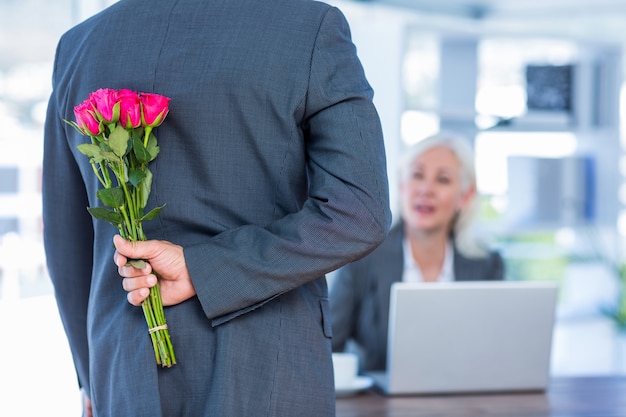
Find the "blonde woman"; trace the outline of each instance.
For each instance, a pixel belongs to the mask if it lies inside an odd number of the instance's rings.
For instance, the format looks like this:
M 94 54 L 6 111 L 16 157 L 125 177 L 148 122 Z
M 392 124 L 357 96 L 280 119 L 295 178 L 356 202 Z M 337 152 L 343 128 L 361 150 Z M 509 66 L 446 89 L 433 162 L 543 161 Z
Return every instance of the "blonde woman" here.
M 349 340 L 354 342 L 361 357 L 361 371 L 382 370 L 386 367 L 388 313 L 391 284 L 400 281 L 417 282 L 491 280 L 501 280 L 504 276 L 504 262 L 499 254 L 486 248 L 473 238 L 471 229 L 474 217 L 476 181 L 472 148 L 465 138 L 449 133 L 441 133 L 420 141 L 407 150 L 401 163 L 399 172 L 400 220 L 392 227 L 386 240 L 373 252 L 365 258 L 345 266 L 336 273 L 330 293 L 331 313 L 333 320 L 333 351 L 344 351 Z

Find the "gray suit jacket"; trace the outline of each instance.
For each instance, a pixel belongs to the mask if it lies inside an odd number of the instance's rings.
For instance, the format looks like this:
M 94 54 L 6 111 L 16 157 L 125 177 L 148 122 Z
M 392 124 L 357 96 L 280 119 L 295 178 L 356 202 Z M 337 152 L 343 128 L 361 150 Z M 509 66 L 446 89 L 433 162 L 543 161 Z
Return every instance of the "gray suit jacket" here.
M 344 351 L 349 340 L 355 342 L 360 358 L 361 371 L 374 371 L 386 369 L 388 320 L 391 284 L 402 280 L 404 262 L 402 244 L 404 238 L 403 223 L 399 222 L 391 230 L 386 240 L 374 252 L 360 260 L 345 266 L 336 273 L 330 292 L 330 299 L 333 334 L 333 351 Z M 500 280 L 504 278 L 504 265 L 501 256 L 496 252 L 490 252 L 486 258 L 472 259 L 465 257 L 454 248 L 454 275 L 456 281 L 489 280 Z
M 379 119 L 344 16 L 334 7 L 308 0 L 123 0 L 64 34 L 57 49 L 45 136 L 43 185 L 44 233 L 49 269 L 81 385 L 89 391 L 97 416 L 120 417 L 191 416 L 331 416 L 335 413 L 326 273 L 373 250 L 387 235 L 390 219 L 384 146 Z M 61 121 L 73 119 L 72 109 L 98 88 L 125 88 L 171 96 L 169 116 L 156 132 L 162 152 L 150 167 L 155 175 L 148 207 L 167 204 L 157 219 L 144 224 L 148 239 L 164 239 L 182 246 L 198 297 L 165 309 L 178 364 L 168 370 L 157 367 L 142 311 L 128 303 L 112 258 L 114 227 L 102 221 L 93 222 L 85 207 L 98 205 L 96 178 L 85 156 L 77 152 L 76 146 L 89 140 Z

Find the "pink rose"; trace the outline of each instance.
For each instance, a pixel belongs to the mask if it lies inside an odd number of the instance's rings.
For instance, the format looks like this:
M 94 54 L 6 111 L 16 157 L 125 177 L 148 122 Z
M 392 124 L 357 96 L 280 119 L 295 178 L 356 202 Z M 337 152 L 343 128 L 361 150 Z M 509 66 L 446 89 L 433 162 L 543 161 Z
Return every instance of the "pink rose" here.
M 76 123 L 83 134 L 90 136 L 96 136 L 102 133 L 102 125 L 95 115 L 95 111 L 90 100 L 87 100 L 73 108 L 76 120 Z
M 89 99 L 93 103 L 98 115 L 100 116 L 105 123 L 111 123 L 119 121 L 119 104 L 118 93 L 116 90 L 108 89 L 98 89 L 97 91 L 93 92 L 89 95 Z
M 155 127 L 160 125 L 166 116 L 169 110 L 168 105 L 170 98 L 161 95 L 149 93 L 141 93 L 140 98 L 142 105 L 142 122 L 145 127 Z
M 119 107 L 119 123 L 125 128 L 135 128 L 140 126 L 142 122 L 141 117 L 141 104 L 139 96 L 137 93 L 131 90 L 123 89 L 118 91 Z

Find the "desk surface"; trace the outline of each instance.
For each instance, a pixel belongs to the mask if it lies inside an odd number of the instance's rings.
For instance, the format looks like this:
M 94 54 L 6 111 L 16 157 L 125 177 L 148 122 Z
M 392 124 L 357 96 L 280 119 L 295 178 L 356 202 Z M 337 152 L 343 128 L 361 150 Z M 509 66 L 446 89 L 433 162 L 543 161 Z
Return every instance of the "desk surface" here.
M 549 389 L 542 393 L 523 393 L 489 394 L 386 397 L 373 389 L 368 390 L 351 397 L 338 398 L 336 403 L 337 417 L 626 417 L 626 377 L 578 377 L 574 378 L 556 378 L 552 380 Z

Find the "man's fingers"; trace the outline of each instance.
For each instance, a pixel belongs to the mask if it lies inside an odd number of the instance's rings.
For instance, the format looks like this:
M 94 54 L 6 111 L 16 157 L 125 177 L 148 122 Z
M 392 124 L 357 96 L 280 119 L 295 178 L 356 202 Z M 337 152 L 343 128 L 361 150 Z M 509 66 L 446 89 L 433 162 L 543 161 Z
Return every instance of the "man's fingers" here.
M 141 306 L 142 302 L 148 297 L 149 293 L 149 289 L 147 288 L 140 288 L 140 289 L 129 292 L 128 291 L 127 298 L 128 302 L 132 305 L 137 306 Z
M 124 278 L 122 281 L 122 286 L 124 290 L 128 292 L 138 290 L 144 288 L 148 288 L 152 287 L 156 284 L 157 280 L 156 276 L 152 274 L 144 276 L 131 278 Z

